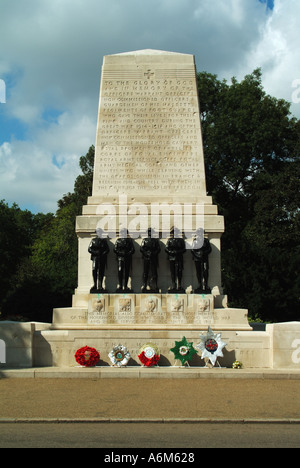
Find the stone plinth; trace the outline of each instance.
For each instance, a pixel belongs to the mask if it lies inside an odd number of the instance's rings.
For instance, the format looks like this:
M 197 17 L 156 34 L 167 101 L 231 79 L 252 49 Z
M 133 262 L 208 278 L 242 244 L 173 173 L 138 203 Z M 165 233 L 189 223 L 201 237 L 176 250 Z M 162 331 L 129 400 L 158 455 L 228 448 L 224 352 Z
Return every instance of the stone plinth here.
M 0 352 L 0 367 L 13 368 L 31 368 L 34 364 L 34 336 L 37 331 L 48 329 L 50 328 L 50 324 L 37 323 L 33 322 L 27 323 L 12 322 L 6 321 L 0 322 L 0 342 L 1 347 Z
M 141 346 L 147 342 L 152 341 L 159 347 L 161 355 L 159 366 L 167 366 L 174 365 L 174 356 L 170 351 L 176 341 L 182 340 L 183 335 L 196 346 L 200 341 L 200 334 L 207 333 L 207 327 L 200 325 L 176 325 L 166 327 L 154 325 L 143 326 L 133 325 L 117 325 L 89 327 L 84 325 L 67 325 L 64 329 L 50 330 L 50 324 L 32 323 L 0 322 L 0 340 L 5 343 L 6 353 L 6 362 L 0 363 L 0 369 L 54 366 L 63 367 L 73 367 L 77 366 L 74 356 L 77 349 L 86 345 L 94 347 L 100 351 L 101 357 L 100 366 L 106 366 L 110 365 L 108 354 L 115 345 L 122 344 L 127 347 L 131 354 L 132 358 L 128 365 L 139 365 L 138 352 Z M 262 369 L 267 368 L 300 370 L 300 322 L 283 323 L 267 325 L 266 332 L 241 331 L 219 328 L 216 322 L 213 327 L 214 333 L 221 332 L 223 341 L 227 343 L 224 352 L 224 358 L 218 359 L 223 367 L 230 367 L 235 360 L 241 360 L 245 369 L 252 368 Z M 191 363 L 192 366 L 203 366 L 203 361 L 198 354 Z M 152 369 L 148 376 L 155 376 Z
M 248 321 L 248 310 L 228 308 L 215 308 L 213 295 L 183 294 L 90 294 L 85 299 L 88 304 L 87 308 L 79 307 L 54 309 L 52 329 L 59 329 L 124 329 L 128 328 L 161 330 L 184 329 L 189 330 L 194 328 L 205 331 L 209 326 L 216 327 L 220 330 L 251 330 Z
M 175 362 L 174 355 L 170 350 L 175 345 L 175 341 L 180 341 L 184 336 L 195 346 L 200 343 L 200 334 L 205 334 L 208 328 L 194 327 L 190 328 L 177 326 L 176 328 L 166 330 L 162 329 L 157 329 L 151 326 L 146 329 L 140 329 L 136 326 L 121 326 L 102 329 L 74 329 L 50 331 L 41 331 L 36 338 L 36 354 L 37 358 L 36 365 L 43 365 L 43 361 L 48 363 L 52 361 L 52 366 L 65 367 L 73 367 L 77 366 L 74 356 L 77 349 L 86 346 L 95 347 L 100 353 L 101 359 L 98 366 L 106 366 L 111 365 L 108 355 L 114 346 L 119 345 L 126 346 L 132 357 L 127 366 L 136 366 L 141 364 L 138 358 L 139 350 L 145 343 L 152 342 L 158 346 L 161 358 L 158 366 L 173 366 Z M 224 358 L 219 358 L 220 366 L 225 367 L 231 367 L 233 362 L 237 359 L 241 359 L 246 368 L 259 368 L 270 367 L 270 336 L 265 332 L 256 333 L 242 332 L 237 332 L 230 330 L 222 330 L 222 340 L 227 344 L 224 350 Z M 203 367 L 205 363 L 197 353 L 190 364 L 194 366 Z M 221 332 L 216 327 L 213 332 Z M 151 368 L 148 377 L 153 375 Z M 243 333 L 250 336 L 246 336 L 246 342 Z
M 209 324 L 216 331 L 226 332 L 229 340 L 235 338 L 237 332 L 250 331 L 246 310 L 227 308 L 227 298 L 223 295 L 221 276 L 221 237 L 224 230 L 224 220 L 207 194 L 197 81 L 194 56 L 160 51 L 145 50 L 103 57 L 97 128 L 92 196 L 76 221 L 76 232 L 79 240 L 78 285 L 74 295 L 72 308 L 54 310 L 52 332 L 41 334 L 51 346 L 54 365 L 71 365 L 74 360 L 74 352 L 82 345 L 98 346 L 105 362 L 112 347 L 121 344 L 130 349 L 136 362 L 139 347 L 149 341 L 156 342 L 161 349 L 163 366 L 172 363 L 171 347 L 186 334 L 188 339 L 197 340 L 201 331 L 207 331 Z M 144 262 L 140 250 L 142 240 L 150 226 L 159 240 L 161 250 L 158 260 L 158 293 L 141 294 Z M 172 225 L 177 228 L 186 245 L 181 294 L 167 294 L 171 283 L 170 265 L 165 250 Z M 123 228 L 127 229 L 135 247 L 130 278 L 128 285 L 132 292 L 125 294 L 116 294 L 118 275 L 114 246 Z M 209 295 L 192 294 L 199 286 L 191 250 L 194 235 L 198 229 L 203 229 L 212 246 L 209 258 Z M 109 251 L 104 281 L 105 294 L 90 294 L 92 283 L 92 263 L 87 249 L 96 233 L 108 239 Z M 230 350 L 228 362 L 235 354 Z
M 224 230 L 224 220 L 207 194 L 195 61 L 192 55 L 150 50 L 144 50 L 104 57 L 101 80 L 92 195 L 75 222 L 79 245 L 78 262 L 78 286 L 73 297 L 73 307 L 54 310 L 52 325 L 18 324 L 0 324 L 0 366 L 22 367 L 41 366 L 75 366 L 74 353 L 83 346 L 95 347 L 101 354 L 100 366 L 110 365 L 108 354 L 115 345 L 124 345 L 133 357 L 128 365 L 139 365 L 138 354 L 141 346 L 152 341 L 160 350 L 160 366 L 174 365 L 174 356 L 170 349 L 185 336 L 195 347 L 200 341 L 200 333 L 206 333 L 209 325 L 217 333 L 222 333 L 222 339 L 226 344 L 221 366 L 231 366 L 236 359 L 241 360 L 245 367 L 300 367 L 300 339 L 299 324 L 268 326 L 266 332 L 253 332 L 248 322 L 248 310 L 227 308 L 227 299 L 222 292 L 221 269 L 221 237 Z M 144 264 L 140 251 L 142 238 L 146 236 L 148 228 L 152 228 L 160 243 L 161 250 L 158 269 L 158 293 L 141 294 Z M 118 278 L 117 262 L 113 251 L 117 238 L 125 227 L 133 241 L 135 250 L 129 284 L 132 293 L 115 294 Z M 186 245 L 181 294 L 167 294 L 171 283 L 170 266 L 164 250 L 173 225 Z M 191 251 L 193 237 L 198 229 L 203 229 L 210 243 L 208 287 L 212 294 L 191 294 L 199 287 Z M 92 280 L 92 264 L 88 250 L 92 238 L 96 236 L 96 229 L 99 236 L 108 238 L 109 251 L 103 287 L 109 292 L 103 294 L 90 294 Z M 204 361 L 196 354 L 191 365 L 204 366 Z
M 268 324 L 266 327 L 266 331 L 271 335 L 272 355 L 271 359 L 273 368 L 279 368 L 300 369 L 300 322 L 285 322 L 287 323 Z

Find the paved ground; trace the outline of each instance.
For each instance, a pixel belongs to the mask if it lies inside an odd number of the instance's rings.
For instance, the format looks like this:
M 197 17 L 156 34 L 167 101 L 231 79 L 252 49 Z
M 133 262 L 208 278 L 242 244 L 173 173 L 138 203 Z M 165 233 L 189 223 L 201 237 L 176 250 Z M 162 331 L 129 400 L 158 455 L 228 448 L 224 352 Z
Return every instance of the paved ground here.
M 184 452 L 197 454 L 196 448 L 233 447 L 300 447 L 300 380 L 291 378 L 285 374 L 255 378 L 254 373 L 248 378 L 241 374 L 228 374 L 226 378 L 220 378 L 221 374 L 211 374 L 218 378 L 164 378 L 100 378 L 96 373 L 84 378 L 73 377 L 68 378 L 43 378 L 23 378 L 13 378 L 0 378 L 0 448 L 28 447 L 55 448 L 63 447 L 67 448 L 88 447 L 102 448 L 101 456 L 111 455 L 112 450 L 122 449 L 124 454 L 130 454 L 133 449 L 143 448 L 143 457 L 150 452 L 174 447 L 176 454 L 181 447 Z M 278 424 L 275 420 L 297 422 Z M 249 422 L 237 424 L 241 419 Z M 149 421 L 136 424 L 137 420 Z M 215 424 L 218 418 L 223 424 Z M 15 420 L 19 423 L 3 423 Z M 72 425 L 61 421 L 73 421 Z M 207 424 L 203 420 L 215 421 Z M 260 424 L 252 422 L 260 419 Z M 165 421 L 153 423 L 152 420 Z M 60 422 L 48 422 L 52 419 Z M 90 421 L 85 423 L 78 420 Z
M 130 379 L 115 378 L 109 379 L 67 379 L 63 378 L 39 379 L 26 378 L 0 379 L 0 423 L 2 418 L 68 418 L 141 419 L 196 418 L 219 419 L 300 419 L 300 380 L 226 379 Z
M 210 448 L 300 448 L 300 432 L 299 425 L 287 424 L 182 424 L 103 424 L 99 423 L 95 424 L 4 424 L 0 424 L 0 448 L 99 448 L 103 450 L 97 452 L 97 461 L 111 460 L 112 453 L 117 454 L 131 455 L 136 454 L 136 449 L 143 449 L 138 452 L 140 465 L 144 461 L 153 462 L 153 457 L 157 456 L 157 462 L 161 461 L 165 451 L 170 461 L 170 452 L 177 455 L 175 461 L 179 460 L 186 463 L 194 459 L 198 467 L 203 463 L 203 451 L 197 449 Z M 129 466 L 135 464 L 127 459 Z

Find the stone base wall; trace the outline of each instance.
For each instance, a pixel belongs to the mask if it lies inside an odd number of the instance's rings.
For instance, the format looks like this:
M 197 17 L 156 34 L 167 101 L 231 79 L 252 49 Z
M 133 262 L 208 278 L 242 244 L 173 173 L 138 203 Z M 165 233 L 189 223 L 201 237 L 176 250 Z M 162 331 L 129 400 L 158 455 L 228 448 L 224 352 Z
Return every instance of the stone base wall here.
M 159 366 L 173 366 L 175 362 L 173 353 L 169 349 L 175 346 L 175 341 L 180 341 L 184 336 L 196 346 L 200 341 L 200 335 L 206 333 L 208 327 L 200 326 L 179 325 L 167 326 L 150 325 L 142 327 L 125 325 L 105 326 L 95 328 L 63 329 L 52 330 L 51 324 L 0 322 L 0 368 L 23 368 L 56 366 L 61 367 L 73 367 L 77 365 L 74 356 L 77 349 L 84 346 L 95 347 L 100 353 L 101 357 L 100 366 L 106 366 L 110 365 L 108 354 L 114 346 L 121 344 L 127 347 L 131 354 L 132 358 L 128 365 L 139 365 L 138 352 L 141 346 L 148 342 L 153 342 L 159 347 L 161 355 Z M 231 367 L 235 360 L 241 361 L 245 368 L 264 368 L 300 370 L 300 322 L 267 325 L 266 332 L 219 330 L 217 326 L 212 330 L 216 333 L 220 332 L 226 345 L 223 358 L 219 358 L 219 362 L 222 367 Z M 203 366 L 204 362 L 198 353 L 191 362 L 191 366 Z

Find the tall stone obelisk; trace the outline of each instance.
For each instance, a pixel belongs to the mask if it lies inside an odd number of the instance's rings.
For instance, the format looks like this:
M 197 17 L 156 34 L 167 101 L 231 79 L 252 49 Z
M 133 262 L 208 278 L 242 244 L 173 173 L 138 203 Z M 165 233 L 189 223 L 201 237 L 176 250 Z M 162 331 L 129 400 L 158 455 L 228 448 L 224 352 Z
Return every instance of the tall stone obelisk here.
M 96 153 L 92 202 L 97 203 L 109 199 L 114 200 L 117 194 L 132 195 L 143 201 L 180 201 L 205 202 L 206 190 L 201 129 L 194 57 L 190 55 L 148 50 L 104 57 L 102 73 L 96 143 Z

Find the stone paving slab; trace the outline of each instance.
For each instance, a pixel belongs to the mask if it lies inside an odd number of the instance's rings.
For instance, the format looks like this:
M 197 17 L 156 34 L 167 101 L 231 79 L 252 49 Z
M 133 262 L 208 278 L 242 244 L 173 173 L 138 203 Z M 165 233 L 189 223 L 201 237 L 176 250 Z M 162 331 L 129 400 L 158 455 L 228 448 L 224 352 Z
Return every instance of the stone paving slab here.
M 54 367 L 19 369 L 0 369 L 0 378 L 89 378 L 124 378 L 179 379 L 183 378 L 194 379 L 269 379 L 300 380 L 300 370 L 282 369 L 234 369 L 222 368 L 184 367 L 160 367 L 146 368 L 137 366 L 124 368 L 104 367 L 84 368 L 79 366 L 70 368 Z
M 258 377 L 258 372 L 242 372 L 234 370 L 209 370 L 200 373 L 206 377 L 195 378 L 196 374 L 188 373 L 189 369 L 174 369 L 157 379 L 158 372 L 150 373 L 146 369 L 136 370 L 135 378 L 124 369 L 111 369 L 118 371 L 114 378 L 107 378 L 112 373 L 107 369 L 105 378 L 101 377 L 101 369 L 82 369 L 78 368 L 59 373 L 56 369 L 31 372 L 20 371 L 23 378 L 16 378 L 18 371 L 6 372 L 11 378 L 0 378 L 0 420 L 50 420 L 89 420 L 117 422 L 130 420 L 134 422 L 186 420 L 185 421 L 241 421 L 254 419 L 265 421 L 274 420 L 287 422 L 300 420 L 300 383 L 299 374 L 288 372 L 265 372 Z M 183 378 L 173 378 L 174 371 L 182 372 L 181 376 L 187 375 Z M 125 378 L 117 377 L 125 370 Z

